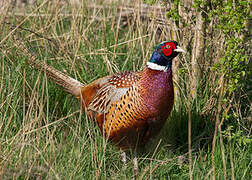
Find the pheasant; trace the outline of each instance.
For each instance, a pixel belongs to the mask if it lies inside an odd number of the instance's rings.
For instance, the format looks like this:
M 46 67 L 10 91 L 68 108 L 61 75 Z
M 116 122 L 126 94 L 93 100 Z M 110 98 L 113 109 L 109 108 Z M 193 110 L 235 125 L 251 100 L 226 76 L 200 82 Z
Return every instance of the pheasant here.
M 165 41 L 157 46 L 154 51 L 144 70 L 140 72 L 125 72 L 107 76 L 96 80 L 87 85 L 85 85 L 63 73 L 33 58 L 27 61 L 36 68 L 44 71 L 56 83 L 64 88 L 68 92 L 75 96 L 79 101 L 82 108 L 92 120 L 96 121 L 101 131 L 104 136 L 124 150 L 135 148 L 140 145 L 144 145 L 149 139 L 157 134 L 163 126 L 171 111 L 174 103 L 174 92 L 172 76 L 172 60 L 181 52 L 185 52 L 178 44 L 176 41 Z M 124 156 L 123 161 L 127 161 Z

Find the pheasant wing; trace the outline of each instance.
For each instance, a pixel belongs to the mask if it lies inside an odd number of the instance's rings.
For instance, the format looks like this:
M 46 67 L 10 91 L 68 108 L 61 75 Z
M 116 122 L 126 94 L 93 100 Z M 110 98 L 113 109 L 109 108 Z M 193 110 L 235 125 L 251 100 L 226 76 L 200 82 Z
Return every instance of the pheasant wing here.
M 140 79 L 140 77 L 139 73 L 131 72 L 126 72 L 118 74 L 111 76 L 105 81 L 97 91 L 96 93 L 88 105 L 87 108 L 88 111 L 92 111 L 100 114 L 101 113 L 106 113 L 108 112 L 111 105 L 113 103 L 120 100 L 120 99 L 129 89 L 132 86 Z M 102 81 L 102 80 L 103 79 L 99 80 Z

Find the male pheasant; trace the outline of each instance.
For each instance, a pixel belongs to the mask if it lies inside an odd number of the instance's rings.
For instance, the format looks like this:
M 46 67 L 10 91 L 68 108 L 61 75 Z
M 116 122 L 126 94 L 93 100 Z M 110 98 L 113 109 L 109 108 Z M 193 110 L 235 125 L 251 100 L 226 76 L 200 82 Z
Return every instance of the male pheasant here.
M 62 86 L 68 92 L 74 95 L 79 100 L 83 110 L 87 113 L 90 118 L 96 121 L 103 134 L 110 140 L 123 149 L 134 148 L 139 145 L 146 143 L 149 139 L 157 134 L 164 124 L 172 109 L 174 101 L 174 91 L 172 77 L 172 60 L 181 52 L 186 52 L 181 48 L 179 47 L 177 41 L 165 41 L 156 47 L 145 69 L 140 72 L 125 72 L 100 78 L 89 84 L 85 85 L 80 82 L 45 64 L 40 62 L 34 58 L 30 59 L 28 62 L 37 68 L 42 70 L 58 84 Z

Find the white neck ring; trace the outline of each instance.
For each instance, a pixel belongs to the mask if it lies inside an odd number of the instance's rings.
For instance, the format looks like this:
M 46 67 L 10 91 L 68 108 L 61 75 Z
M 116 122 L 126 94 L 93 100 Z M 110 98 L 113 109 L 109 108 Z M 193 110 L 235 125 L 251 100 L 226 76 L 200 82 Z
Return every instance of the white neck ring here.
M 147 62 L 147 67 L 153 70 L 157 70 L 166 72 L 167 71 L 167 67 L 166 66 L 162 66 L 151 62 Z

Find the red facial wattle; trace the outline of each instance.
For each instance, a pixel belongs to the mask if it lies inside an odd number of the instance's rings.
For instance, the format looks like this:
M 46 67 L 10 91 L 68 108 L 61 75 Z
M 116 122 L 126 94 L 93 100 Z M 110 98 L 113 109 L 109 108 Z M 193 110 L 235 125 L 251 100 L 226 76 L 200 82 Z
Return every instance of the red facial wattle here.
M 170 42 L 169 42 L 167 43 L 166 43 L 162 46 L 161 47 L 165 56 L 168 56 L 172 54 L 172 50 L 175 49 L 176 49 L 176 47 L 174 43 Z

